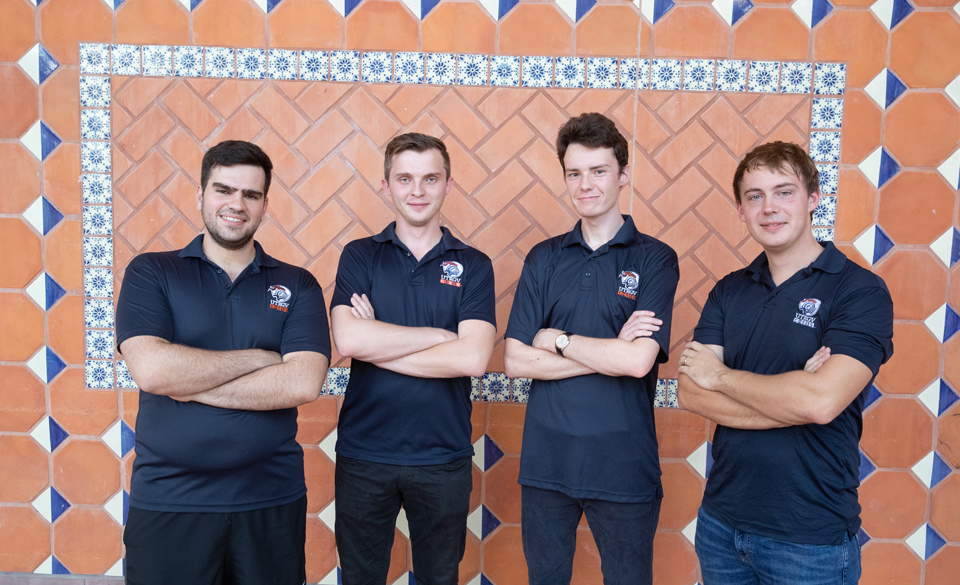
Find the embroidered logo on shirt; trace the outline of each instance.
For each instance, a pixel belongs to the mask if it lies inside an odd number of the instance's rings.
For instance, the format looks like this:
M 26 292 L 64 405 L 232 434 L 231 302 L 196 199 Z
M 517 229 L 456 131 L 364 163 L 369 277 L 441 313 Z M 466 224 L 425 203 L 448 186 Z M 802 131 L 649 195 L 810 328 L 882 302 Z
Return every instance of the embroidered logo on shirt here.
M 819 299 L 811 298 L 800 300 L 799 307 L 799 311 L 792 322 L 801 324 L 811 328 L 815 328 L 816 321 L 814 317 L 820 308 L 821 302 Z
M 441 268 L 442 272 L 440 280 L 441 283 L 453 286 L 460 287 L 461 285 L 461 277 L 463 273 L 463 266 L 461 263 L 454 261 L 445 261 L 441 263 Z
M 268 288 L 271 297 L 269 306 L 270 308 L 284 312 L 289 312 L 289 302 L 292 296 L 291 292 L 287 287 L 280 285 L 273 285 Z
M 630 271 L 622 271 L 618 276 L 620 284 L 617 294 L 625 297 L 635 301 L 639 285 L 639 276 L 636 272 Z

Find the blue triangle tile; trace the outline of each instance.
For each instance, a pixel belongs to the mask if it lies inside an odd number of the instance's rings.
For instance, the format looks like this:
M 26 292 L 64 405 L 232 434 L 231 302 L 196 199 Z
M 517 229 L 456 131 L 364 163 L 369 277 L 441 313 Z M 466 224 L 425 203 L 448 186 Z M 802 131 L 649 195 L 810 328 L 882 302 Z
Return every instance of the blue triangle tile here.
M 72 505 L 62 496 L 59 493 L 56 489 L 51 487 L 50 493 L 51 501 L 51 521 L 54 522 Z
M 267 0 L 267 12 L 270 13 L 281 1 L 282 0 Z
M 42 121 L 41 122 L 40 134 L 42 159 L 45 160 L 49 154 L 59 146 L 62 140 Z
M 481 573 L 480 578 L 480 585 L 493 585 L 493 584 L 486 576 Z
M 878 180 L 878 187 L 882 187 L 895 175 L 899 172 L 900 168 L 899 164 L 892 158 L 884 147 L 881 152 L 880 170 Z
M 860 455 L 859 478 L 860 482 L 863 482 L 865 478 L 871 474 L 876 468 L 874 464 L 873 465 L 861 450 Z
M 56 304 L 58 300 L 64 296 L 65 291 L 50 275 L 45 273 L 45 301 L 46 305 L 44 309 L 49 310 Z
M 135 447 L 135 433 L 125 421 L 121 421 L 121 428 L 120 432 L 121 438 L 121 457 L 126 456 L 129 451 Z
M 816 27 L 833 9 L 833 5 L 827 0 L 814 0 L 813 5 L 811 19 L 811 28 Z
M 416 585 L 416 579 L 415 574 L 411 571 L 412 572 L 408 572 L 408 585 Z
M 482 523 L 482 540 L 486 538 L 491 532 L 501 525 L 501 521 L 483 504 L 481 513 Z
M 894 0 L 894 4 L 890 27 L 891 31 L 895 27 L 910 14 L 914 11 L 914 7 L 906 0 Z
M 658 22 L 674 5 L 674 0 L 654 0 L 654 16 L 653 20 L 654 24 Z M 734 10 L 737 11 L 736 4 Z M 737 0 L 737 2 L 745 0 Z
M 712 453 L 712 443 L 708 441 L 707 445 L 706 456 L 705 477 L 708 479 L 714 463 L 714 459 Z
M 582 18 L 592 7 L 596 5 L 596 0 L 577 0 L 576 7 L 576 21 L 579 22 Z
M 499 15 L 497 15 L 498 20 L 501 19 L 511 10 L 519 3 L 519 0 L 499 0 Z
M 200 4 L 203 0 L 191 0 L 191 11 L 195 10 Z
M 946 382 L 941 379 L 939 401 L 938 416 L 942 415 L 949 408 L 958 401 L 958 395 Z
M 67 366 L 51 348 L 47 347 L 46 350 L 46 363 L 47 371 L 46 369 L 47 381 L 49 383 Z
M 952 470 L 950 466 L 940 457 L 938 453 L 934 452 L 933 464 L 932 468 L 930 488 L 934 488 L 936 485 L 950 474 Z
M 54 452 L 58 447 L 62 443 L 70 436 L 51 416 L 48 419 L 50 438 L 50 453 Z
M 362 0 L 345 0 L 344 7 L 344 17 L 349 16 L 356 7 L 360 4 Z
M 55 556 L 52 559 L 52 574 L 72 574 Z
M 925 560 L 938 551 L 945 543 L 945 541 L 928 523 L 927 528 L 925 552 Z
M 129 494 L 125 489 L 123 492 L 123 506 L 122 517 L 124 526 L 125 526 L 128 518 L 129 506 Z
M 754 4 L 749 0 L 734 0 L 733 4 L 732 21 L 731 25 L 734 25 L 754 7 Z
M 126 0 L 114 0 L 114 4 L 115 10 L 120 8 L 121 6 L 125 1 Z
M 871 538 L 865 531 L 862 527 L 858 531 L 857 538 L 861 548 L 867 544 L 871 539 Z
M 44 197 L 42 197 L 42 207 L 43 229 L 44 235 L 48 234 L 63 218 L 63 214 L 58 210 Z
M 950 266 L 952 267 L 960 258 L 960 232 L 954 227 L 953 233 L 952 244 L 950 258 Z
M 436 6 L 439 2 L 439 0 L 421 0 L 421 20 L 427 17 L 427 16 Z
M 876 264 L 881 259 L 894 247 L 894 243 L 881 228 L 878 224 L 875 231 L 875 239 L 873 263 Z
M 907 89 L 905 85 L 893 72 L 888 69 L 887 72 L 887 80 L 885 101 L 886 99 L 885 107 L 888 107 L 894 103 Z
M 871 406 L 875 402 L 882 397 L 882 393 L 879 391 L 875 385 L 871 385 L 866 398 L 864 408 Z
M 945 311 L 945 322 L 943 336 L 943 342 L 945 342 L 955 334 L 960 328 L 960 317 L 952 307 L 948 304 Z
M 39 48 L 39 81 L 41 85 L 59 66 L 59 64 L 42 45 Z
M 485 469 L 482 471 L 487 471 L 498 461 L 503 457 L 504 453 L 494 442 L 488 435 L 484 435 L 484 463 Z

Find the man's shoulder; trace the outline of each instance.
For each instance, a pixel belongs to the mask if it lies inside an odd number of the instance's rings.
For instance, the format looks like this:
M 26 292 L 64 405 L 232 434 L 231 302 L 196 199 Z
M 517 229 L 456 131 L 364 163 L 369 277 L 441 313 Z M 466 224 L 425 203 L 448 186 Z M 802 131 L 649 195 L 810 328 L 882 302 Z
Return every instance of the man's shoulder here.
M 653 261 L 661 261 L 665 263 L 678 264 L 678 256 L 674 249 L 663 241 L 638 231 L 635 240 L 637 246 L 641 247 L 645 254 Z
M 563 248 L 563 241 L 571 232 L 545 239 L 532 247 L 528 253 L 526 259 L 527 262 L 534 261 L 538 259 L 550 257 L 560 253 Z
M 174 250 L 172 251 L 164 251 L 144 252 L 134 257 L 128 264 L 127 270 L 136 270 L 142 267 L 147 267 L 159 270 L 163 270 L 190 263 L 194 259 L 190 257 L 180 257 L 181 250 Z
M 263 266 L 262 270 L 267 271 L 270 276 L 291 278 L 296 279 L 299 283 L 308 285 L 317 283 L 315 276 L 308 270 L 300 266 L 295 265 L 273 258 L 275 264 L 271 266 Z

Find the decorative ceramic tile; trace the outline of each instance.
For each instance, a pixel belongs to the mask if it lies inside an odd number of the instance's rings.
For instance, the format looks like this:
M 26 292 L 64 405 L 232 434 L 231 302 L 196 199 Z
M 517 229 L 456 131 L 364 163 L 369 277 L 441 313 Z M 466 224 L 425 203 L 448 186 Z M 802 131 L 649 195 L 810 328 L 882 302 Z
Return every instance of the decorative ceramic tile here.
M 842 63 L 818 63 L 815 68 L 814 85 L 814 93 L 818 95 L 842 95 L 844 91 L 846 75 L 846 65 Z
M 781 93 L 797 93 L 806 94 L 810 93 L 812 78 L 812 64 L 799 62 L 785 62 L 782 64 L 781 77 Z
M 359 81 L 360 62 L 360 54 L 356 51 L 330 51 L 330 80 L 342 82 L 355 82 Z
M 882 108 L 888 108 L 907 90 L 906 86 L 898 76 L 888 69 L 885 68 L 880 72 L 864 87 L 864 91 Z M 951 96 L 953 85 L 960 89 L 960 77 L 946 87 L 947 94 Z M 955 103 L 960 103 L 960 95 L 953 95 Z
M 589 58 L 587 61 L 587 87 L 591 89 L 612 89 L 617 87 L 617 80 L 618 74 L 617 59 L 613 58 Z
M 110 175 L 102 174 L 90 174 L 84 173 L 82 178 L 83 204 L 110 204 L 112 201 L 112 195 Z
M 93 206 L 87 205 L 83 207 L 83 231 L 84 235 L 112 235 L 112 206 L 104 205 L 97 205 Z
M 489 64 L 487 55 L 468 54 L 460 54 L 458 57 L 457 74 L 457 79 L 456 83 L 462 85 L 479 86 L 486 85 L 488 80 Z
M 532 380 L 528 378 L 515 378 L 512 382 L 512 397 L 514 402 L 525 403 L 529 401 L 529 395 L 532 383 Z
M 743 60 L 717 60 L 716 87 L 717 91 L 732 92 L 746 92 L 747 61 Z
M 203 74 L 203 48 L 198 46 L 176 46 L 174 49 L 174 75 L 182 77 L 201 77 Z
M 81 127 L 81 138 L 85 140 L 109 140 L 111 128 L 110 125 L 110 114 L 109 110 L 101 110 L 85 109 L 81 111 L 80 129 Z
M 116 362 L 116 386 L 119 388 L 134 389 L 138 388 L 130 373 L 128 368 L 125 363 L 125 360 L 120 360 Z
M 82 170 L 85 172 L 91 172 L 108 173 L 111 169 L 111 160 L 110 143 L 106 142 L 89 142 L 85 141 L 81 143 L 81 158 Z
M 492 56 L 490 59 L 490 86 L 518 87 L 520 82 L 520 57 L 514 56 Z
M 141 56 L 140 47 L 136 45 L 113 45 L 111 53 L 112 73 L 118 75 L 141 75 Z
M 483 374 L 482 381 L 482 395 L 484 401 L 510 401 L 510 379 L 503 373 L 488 373 Z
M 327 51 L 306 51 L 300 51 L 299 66 L 299 71 L 300 79 L 304 80 L 319 81 L 325 81 L 328 79 L 329 59 Z
M 147 45 L 143 47 L 143 75 L 150 76 L 171 76 L 173 71 L 172 66 L 172 50 L 171 46 L 157 46 Z
M 85 345 L 86 357 L 89 359 L 112 359 L 114 356 L 114 332 L 111 330 L 85 330 Z
M 675 379 L 667 380 L 666 391 L 666 402 L 665 406 L 671 408 L 679 408 L 678 397 L 677 399 L 678 385 L 678 381 Z
M 393 57 L 391 53 L 387 52 L 364 52 L 362 58 L 362 79 L 364 83 L 391 83 L 393 76 Z
M 854 246 L 871 265 L 876 263 L 892 250 L 896 245 L 882 229 L 879 225 L 875 224 L 866 229 L 864 233 L 854 240 Z M 816 228 L 814 232 L 816 235 Z
M 819 242 L 825 242 L 834 241 L 834 228 L 829 228 L 820 227 L 812 229 L 815 239 Z
M 109 44 L 96 44 L 80 43 L 80 72 L 83 74 L 110 74 Z
M 205 50 L 205 76 L 215 78 L 233 78 L 235 75 L 235 54 L 233 49 L 221 47 L 207 47 Z
M 83 237 L 82 241 L 84 265 L 91 266 L 109 267 L 113 265 L 113 242 L 112 238 L 106 237 Z
M 654 406 L 659 408 L 666 407 L 667 380 L 663 379 L 658 379 L 655 390 Z
M 822 195 L 835 194 L 838 192 L 838 184 L 839 166 L 836 164 L 818 164 L 820 192 Z
M 553 83 L 554 64 L 552 57 L 542 56 L 524 56 L 522 59 L 522 83 L 523 87 L 535 87 L 540 88 L 551 87 Z
M 887 182 L 901 170 L 901 167 L 885 148 L 881 146 L 877 148 L 860 163 L 859 168 L 875 187 L 880 188 L 884 186 Z
M 776 61 L 750 61 L 748 92 L 778 92 L 779 88 L 779 83 L 780 63 Z
M 87 360 L 85 363 L 85 384 L 87 388 L 102 389 L 109 389 L 114 387 L 114 382 L 113 361 Z
M 85 299 L 84 310 L 85 321 L 84 326 L 89 329 L 113 329 L 115 325 L 114 316 L 114 308 L 113 301 L 109 299 L 89 299 Z M 111 295 L 112 293 L 112 277 L 111 279 Z
M 836 216 L 837 196 L 821 196 L 818 207 L 814 210 L 813 223 L 813 227 L 824 227 L 834 225 Z
M 264 79 L 266 74 L 266 51 L 263 49 L 247 49 L 237 49 L 237 77 L 240 79 Z
M 683 81 L 683 89 L 697 91 L 712 91 L 714 87 L 715 62 L 713 60 L 699 59 L 689 59 L 684 62 Z
M 457 71 L 456 60 L 456 55 L 449 53 L 430 53 L 426 55 L 426 80 L 427 84 L 440 85 L 452 85 L 456 83 L 456 75 Z
M 650 88 L 654 90 L 679 90 L 681 87 L 681 61 L 677 59 L 654 59 L 651 68 L 651 77 Z
M 110 77 L 86 76 L 80 76 L 80 103 L 82 107 L 105 108 L 110 107 L 111 94 Z
M 410 84 L 422 84 L 424 81 L 424 54 L 417 52 L 397 52 L 395 58 L 395 77 L 397 83 Z
M 843 116 L 843 98 L 813 98 L 811 126 L 815 129 L 841 129 Z
M 84 292 L 87 297 L 113 297 L 113 284 L 114 282 L 112 270 L 105 268 L 84 268 Z
M 297 78 L 298 69 L 297 52 L 292 50 L 274 49 L 270 49 L 268 63 L 270 79 L 292 80 Z
M 482 382 L 481 378 L 477 377 L 471 377 L 471 401 L 474 402 L 481 401 L 482 397 Z
M 339 396 L 344 394 L 349 383 L 350 369 L 343 367 L 332 367 L 328 370 L 326 382 L 326 395 L 335 395 Z
M 586 59 L 577 57 L 558 57 L 556 63 L 556 69 L 555 73 L 556 79 L 555 83 L 556 87 L 569 88 L 583 88 L 585 83 L 585 69 Z
M 810 145 L 810 154 L 814 161 L 819 162 L 838 162 L 840 153 L 840 132 L 811 132 Z
M 640 89 L 644 90 L 648 88 L 650 75 L 650 59 L 621 59 L 619 67 L 619 85 L 621 89 Z

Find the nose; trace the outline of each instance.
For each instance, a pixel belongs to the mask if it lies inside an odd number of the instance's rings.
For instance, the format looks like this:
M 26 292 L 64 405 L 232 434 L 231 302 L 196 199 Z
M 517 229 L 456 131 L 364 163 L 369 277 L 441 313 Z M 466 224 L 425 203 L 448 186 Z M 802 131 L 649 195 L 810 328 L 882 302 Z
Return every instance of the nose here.
M 762 209 L 765 214 L 771 214 L 776 213 L 779 209 L 779 205 L 777 199 L 775 195 L 771 195 L 763 197 L 763 202 Z

